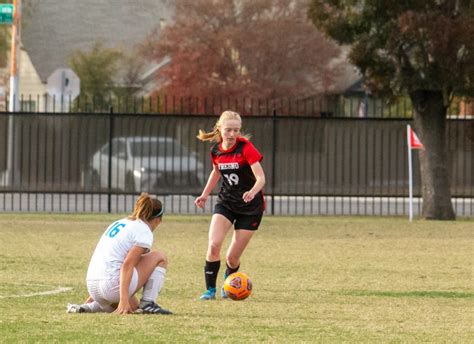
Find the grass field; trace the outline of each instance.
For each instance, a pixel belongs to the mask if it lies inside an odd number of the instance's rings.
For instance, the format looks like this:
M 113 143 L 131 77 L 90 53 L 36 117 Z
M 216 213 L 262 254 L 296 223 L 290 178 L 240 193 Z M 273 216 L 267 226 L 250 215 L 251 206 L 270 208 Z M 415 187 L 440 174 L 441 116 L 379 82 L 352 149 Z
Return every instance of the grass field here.
M 219 299 L 212 302 L 196 301 L 203 289 L 203 265 L 207 242 L 208 216 L 167 216 L 155 236 L 155 248 L 164 249 L 170 260 L 166 283 L 158 302 L 176 313 L 171 316 L 116 315 L 106 314 L 66 314 L 66 303 L 79 302 L 86 298 L 85 276 L 89 259 L 100 235 L 117 216 L 103 215 L 46 215 L 2 214 L 0 220 L 0 341 L 5 343 L 26 342 L 152 342 L 171 343 L 194 342 L 263 342 L 286 343 L 315 342 L 412 342 L 463 343 L 472 342 L 474 335 L 473 241 L 474 221 L 441 222 L 417 221 L 411 224 L 403 218 L 329 217 L 266 217 L 242 259 L 241 271 L 247 272 L 254 282 L 254 291 L 250 298 L 241 302 Z M 43 294 L 61 287 L 70 289 L 59 293 Z

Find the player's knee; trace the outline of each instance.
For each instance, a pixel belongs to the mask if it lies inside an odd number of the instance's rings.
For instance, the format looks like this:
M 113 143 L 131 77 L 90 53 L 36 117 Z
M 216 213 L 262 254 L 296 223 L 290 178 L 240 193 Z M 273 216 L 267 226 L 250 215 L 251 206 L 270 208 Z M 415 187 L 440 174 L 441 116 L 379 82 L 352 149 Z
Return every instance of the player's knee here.
M 208 256 L 214 256 L 212 257 L 219 256 L 220 256 L 220 253 L 221 245 L 216 243 L 210 242 L 208 248 Z
M 162 268 L 167 268 L 168 264 L 168 259 L 164 252 L 160 251 L 153 251 L 149 253 L 152 254 L 157 266 L 164 267 Z
M 162 252 L 160 252 L 159 260 L 157 264 L 157 266 L 164 267 L 162 268 L 167 268 L 168 266 L 168 259 L 166 255 Z

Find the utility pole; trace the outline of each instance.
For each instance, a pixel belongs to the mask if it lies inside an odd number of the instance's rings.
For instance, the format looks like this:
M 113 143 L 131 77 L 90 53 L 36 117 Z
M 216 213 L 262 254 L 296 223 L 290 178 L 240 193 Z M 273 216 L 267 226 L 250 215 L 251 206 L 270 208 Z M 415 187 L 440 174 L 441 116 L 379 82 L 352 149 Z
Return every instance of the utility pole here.
M 18 52 L 21 38 L 21 0 L 13 0 L 14 11 L 13 15 L 14 17 L 11 32 L 12 37 L 11 40 L 11 50 L 10 77 L 10 93 L 9 112 L 14 112 L 19 110 L 20 99 L 19 92 L 19 72 L 18 74 L 19 66 Z
M 7 185 L 11 187 L 13 184 L 14 162 L 14 156 L 13 156 L 15 140 L 14 139 L 14 112 L 20 110 L 19 81 L 19 66 L 18 51 L 20 43 L 21 23 L 21 0 L 14 0 L 13 3 L 14 8 L 13 16 L 13 20 L 11 32 L 12 36 L 11 40 L 10 69 L 10 97 L 9 106 L 8 137 L 7 175 Z

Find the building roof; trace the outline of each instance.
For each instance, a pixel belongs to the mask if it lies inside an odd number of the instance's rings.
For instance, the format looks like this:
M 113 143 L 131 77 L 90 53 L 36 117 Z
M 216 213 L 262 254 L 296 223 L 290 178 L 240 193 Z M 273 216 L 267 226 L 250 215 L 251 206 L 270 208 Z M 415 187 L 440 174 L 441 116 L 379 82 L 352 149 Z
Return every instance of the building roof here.
M 43 82 L 58 68 L 67 68 L 69 59 L 72 53 L 77 50 L 88 51 L 94 43 L 101 41 L 106 47 L 129 49 L 135 49 L 137 43 L 141 43 L 155 28 L 159 35 L 160 25 L 163 21 L 168 22 L 174 19 L 174 7 L 171 0 L 44 0 L 34 0 L 30 9 L 23 14 L 22 43 Z

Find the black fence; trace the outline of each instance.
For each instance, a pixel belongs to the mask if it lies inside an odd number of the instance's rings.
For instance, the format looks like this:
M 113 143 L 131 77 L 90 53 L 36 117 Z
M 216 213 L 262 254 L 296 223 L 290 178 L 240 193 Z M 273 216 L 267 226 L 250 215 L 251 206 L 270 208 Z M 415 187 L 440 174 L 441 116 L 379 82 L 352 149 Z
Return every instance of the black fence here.
M 109 108 L 109 113 L 0 113 L 0 211 L 126 212 L 131 210 L 136 196 L 141 190 L 157 194 L 165 200 L 169 211 L 177 213 L 197 213 L 192 200 L 202 191 L 212 166 L 209 156 L 210 144 L 201 142 L 195 138 L 199 129 L 211 130 L 218 116 L 191 114 L 115 114 Z M 402 215 L 407 214 L 408 177 L 406 127 L 410 119 L 396 118 L 296 116 L 280 115 L 274 109 L 271 115 L 248 116 L 244 118 L 243 131 L 252 134 L 252 140 L 264 156 L 263 165 L 267 179 L 265 190 L 268 212 L 272 214 L 314 214 Z M 448 143 L 453 201 L 458 215 L 473 217 L 474 210 L 474 120 L 462 117 L 448 119 Z M 418 154 L 414 153 L 415 215 L 421 210 Z M 213 197 L 205 211 L 209 211 L 215 201 Z
M 46 95 L 21 95 L 10 104 L 10 98 L 0 98 L 0 112 L 7 112 L 12 104 L 12 112 L 25 113 L 71 113 L 75 114 L 110 113 L 112 108 L 115 113 L 142 114 L 171 114 L 201 115 L 216 114 L 228 109 L 232 109 L 244 116 L 271 116 L 276 113 L 280 116 L 346 118 L 412 118 L 413 112 L 410 99 L 406 97 L 387 99 L 374 98 L 369 95 L 359 91 L 345 94 L 324 94 L 301 98 L 275 98 L 277 99 L 222 97 L 208 97 L 200 98 L 188 96 L 162 95 L 146 97 L 97 97 L 81 96 L 74 99 L 66 96 L 59 97 Z M 474 118 L 474 100 L 456 97 L 451 102 L 448 114 L 454 117 L 466 117 Z

